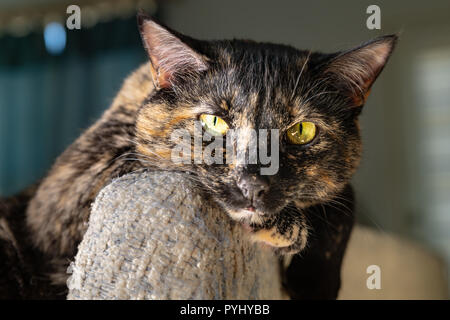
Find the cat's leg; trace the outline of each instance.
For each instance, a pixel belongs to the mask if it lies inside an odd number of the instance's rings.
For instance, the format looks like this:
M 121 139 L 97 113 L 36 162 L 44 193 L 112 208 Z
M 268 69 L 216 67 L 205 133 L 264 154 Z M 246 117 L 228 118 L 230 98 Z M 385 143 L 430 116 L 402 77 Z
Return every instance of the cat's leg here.
M 304 251 L 294 255 L 289 265 L 283 273 L 283 285 L 292 299 L 336 299 L 341 285 L 341 268 L 342 262 L 354 222 L 354 214 L 353 216 L 354 205 L 353 192 L 350 186 L 349 186 L 335 199 L 322 205 L 311 208 L 305 213 L 311 226 L 311 230 L 308 241 L 308 244 Z
M 309 228 L 304 215 L 300 213 L 298 209 L 294 208 L 286 208 L 270 220 L 268 220 L 262 225 L 252 226 L 251 239 L 255 242 L 268 245 L 273 248 L 278 255 L 295 254 L 305 249 L 308 240 Z
M 46 292 L 50 289 L 50 284 L 44 280 L 43 274 L 39 272 L 39 267 L 42 263 L 39 254 L 32 244 L 32 240 L 28 235 L 28 231 L 25 224 L 25 211 L 30 198 L 34 195 L 37 185 L 33 185 L 17 195 L 7 198 L 0 198 L 0 299 L 31 299 L 54 298 L 57 294 L 51 295 Z
M 336 299 L 340 285 L 340 274 L 342 261 L 354 221 L 353 212 L 353 193 L 351 187 L 347 186 L 336 198 L 326 203 L 300 210 L 290 207 L 286 208 L 264 226 L 254 230 L 251 236 L 254 241 L 266 244 L 274 248 L 276 253 L 280 255 L 293 255 L 290 264 L 283 272 L 283 284 L 292 299 Z

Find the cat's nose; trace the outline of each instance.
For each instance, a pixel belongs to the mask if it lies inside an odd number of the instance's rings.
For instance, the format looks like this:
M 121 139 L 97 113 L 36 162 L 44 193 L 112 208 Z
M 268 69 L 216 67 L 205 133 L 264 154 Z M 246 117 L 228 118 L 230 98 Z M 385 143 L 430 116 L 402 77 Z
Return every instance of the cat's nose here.
M 250 175 L 250 174 L 241 177 L 237 183 L 237 185 L 241 191 L 244 197 L 249 200 L 254 204 L 261 201 L 266 193 L 268 192 L 269 186 L 268 182 L 262 177 L 257 175 Z

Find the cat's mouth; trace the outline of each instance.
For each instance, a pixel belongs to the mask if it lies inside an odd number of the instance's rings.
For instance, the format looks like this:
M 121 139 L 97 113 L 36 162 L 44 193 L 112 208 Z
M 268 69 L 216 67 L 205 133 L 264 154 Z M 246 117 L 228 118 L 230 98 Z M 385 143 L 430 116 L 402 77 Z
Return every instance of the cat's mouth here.
M 245 208 L 239 209 L 228 209 L 226 210 L 232 219 L 233 219 L 244 224 L 249 224 L 247 225 L 255 224 L 259 225 L 263 224 L 266 216 L 267 216 L 266 213 L 252 206 L 250 206 Z
M 270 200 L 264 199 L 264 201 L 250 201 L 242 196 L 240 192 L 229 192 L 232 194 L 225 194 L 220 197 L 217 196 L 213 197 L 216 201 L 224 210 L 228 215 L 233 220 L 243 224 L 245 223 L 259 228 L 270 227 L 277 215 L 279 213 L 285 208 L 288 203 L 288 199 L 285 197 Z
M 244 209 L 251 212 L 255 212 L 256 210 L 257 209 L 253 206 L 250 206 L 246 208 Z
M 282 206 L 274 212 L 270 211 L 266 209 L 251 205 L 240 208 L 225 208 L 230 217 L 234 220 L 246 225 L 253 225 L 261 227 L 267 227 L 273 219 L 274 215 L 282 210 L 284 206 Z

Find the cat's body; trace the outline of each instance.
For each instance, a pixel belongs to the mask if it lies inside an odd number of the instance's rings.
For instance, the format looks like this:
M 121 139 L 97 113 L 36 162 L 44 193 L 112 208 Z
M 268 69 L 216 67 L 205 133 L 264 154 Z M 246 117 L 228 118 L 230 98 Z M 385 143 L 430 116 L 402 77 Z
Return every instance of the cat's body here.
M 25 298 L 65 297 L 65 282 L 68 276 L 66 272 L 68 263 L 75 256 L 77 247 L 86 229 L 92 203 L 100 189 L 104 187 L 114 178 L 139 169 L 143 167 L 141 162 L 128 160 L 135 157 L 133 153 L 134 126 L 138 110 L 144 100 L 155 89 L 148 73 L 148 62 L 131 75 L 126 81 L 110 108 L 104 112 L 101 118 L 77 139 L 57 160 L 45 178 L 30 190 L 9 199 L 0 199 L 0 218 L 4 216 L 14 226 L 13 231 L 20 231 L 21 235 L 18 239 L 9 239 L 8 243 L 19 243 L 26 252 L 38 252 L 37 256 L 32 258 L 27 269 L 27 276 L 23 270 L 18 277 L 23 277 L 29 281 L 47 288 L 47 292 L 26 292 Z M 25 264 L 13 258 L 14 263 Z M 35 279 L 47 279 L 41 283 Z M 50 290 L 54 284 L 58 289 Z
M 55 280 L 61 284 L 65 283 L 67 263 L 75 255 L 77 246 L 86 230 L 92 202 L 100 190 L 115 178 L 127 173 L 143 168 L 142 163 L 138 161 L 130 160 L 136 158 L 134 154 L 134 127 L 138 110 L 144 100 L 153 89 L 153 84 L 147 72 L 149 67 L 148 63 L 135 72 L 126 80 L 122 89 L 110 108 L 103 114 L 101 118 L 69 147 L 58 159 L 46 177 L 40 184 L 35 196 L 31 200 L 27 209 L 27 224 L 30 229 L 34 243 L 41 250 L 51 259 L 55 259 L 54 263 L 62 268 L 52 276 Z
M 233 218 L 250 228 L 254 240 L 270 245 L 279 253 L 297 253 L 284 274 L 284 283 L 293 298 L 335 298 L 339 287 L 341 262 L 353 222 L 353 195 L 348 183 L 359 162 L 361 147 L 357 117 L 372 83 L 378 75 L 392 50 L 396 37 L 382 38 L 348 53 L 327 55 L 296 50 L 292 47 L 243 41 L 200 42 L 164 28 L 142 15 L 139 21 L 144 44 L 150 56 L 150 62 L 140 68 L 127 79 L 112 105 L 103 116 L 60 156 L 31 199 L 26 210 L 26 228 L 30 231 L 29 242 L 43 255 L 41 261 L 50 262 L 45 270 L 55 284 L 63 285 L 67 276 L 65 272 L 87 227 L 91 205 L 99 191 L 114 178 L 138 170 L 177 170 L 192 175 L 205 191 L 205 196 L 213 199 Z M 176 129 L 191 127 L 201 114 L 219 115 L 230 127 L 260 129 L 275 128 L 280 130 L 280 169 L 275 175 L 266 177 L 256 173 L 262 164 L 238 166 L 234 165 L 177 164 L 170 160 L 174 144 L 169 135 Z M 303 145 L 290 145 L 282 135 L 298 121 L 315 123 L 318 135 Z M 377 61 L 371 61 L 370 55 L 383 56 Z

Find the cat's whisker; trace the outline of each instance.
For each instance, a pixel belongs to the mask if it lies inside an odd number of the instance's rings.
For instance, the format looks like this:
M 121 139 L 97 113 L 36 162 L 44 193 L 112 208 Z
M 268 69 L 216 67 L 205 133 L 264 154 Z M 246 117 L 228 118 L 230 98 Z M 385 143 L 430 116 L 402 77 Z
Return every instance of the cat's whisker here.
M 311 53 L 311 51 L 309 51 L 307 56 L 304 62 L 300 72 L 297 78 L 291 95 L 290 100 L 292 100 L 296 93 L 297 88 L 301 77 L 305 68 L 306 65 L 309 61 Z
M 321 92 L 314 95 L 310 97 L 305 101 L 303 103 L 306 105 L 313 99 L 319 96 L 326 94 L 337 94 L 340 92 L 338 91 L 323 91 L 325 92 Z
M 309 97 L 310 92 L 316 91 L 317 88 L 321 85 L 325 83 L 327 79 L 320 79 L 315 81 L 314 81 L 311 87 L 309 88 L 307 92 L 302 95 L 303 96 L 307 98 Z

